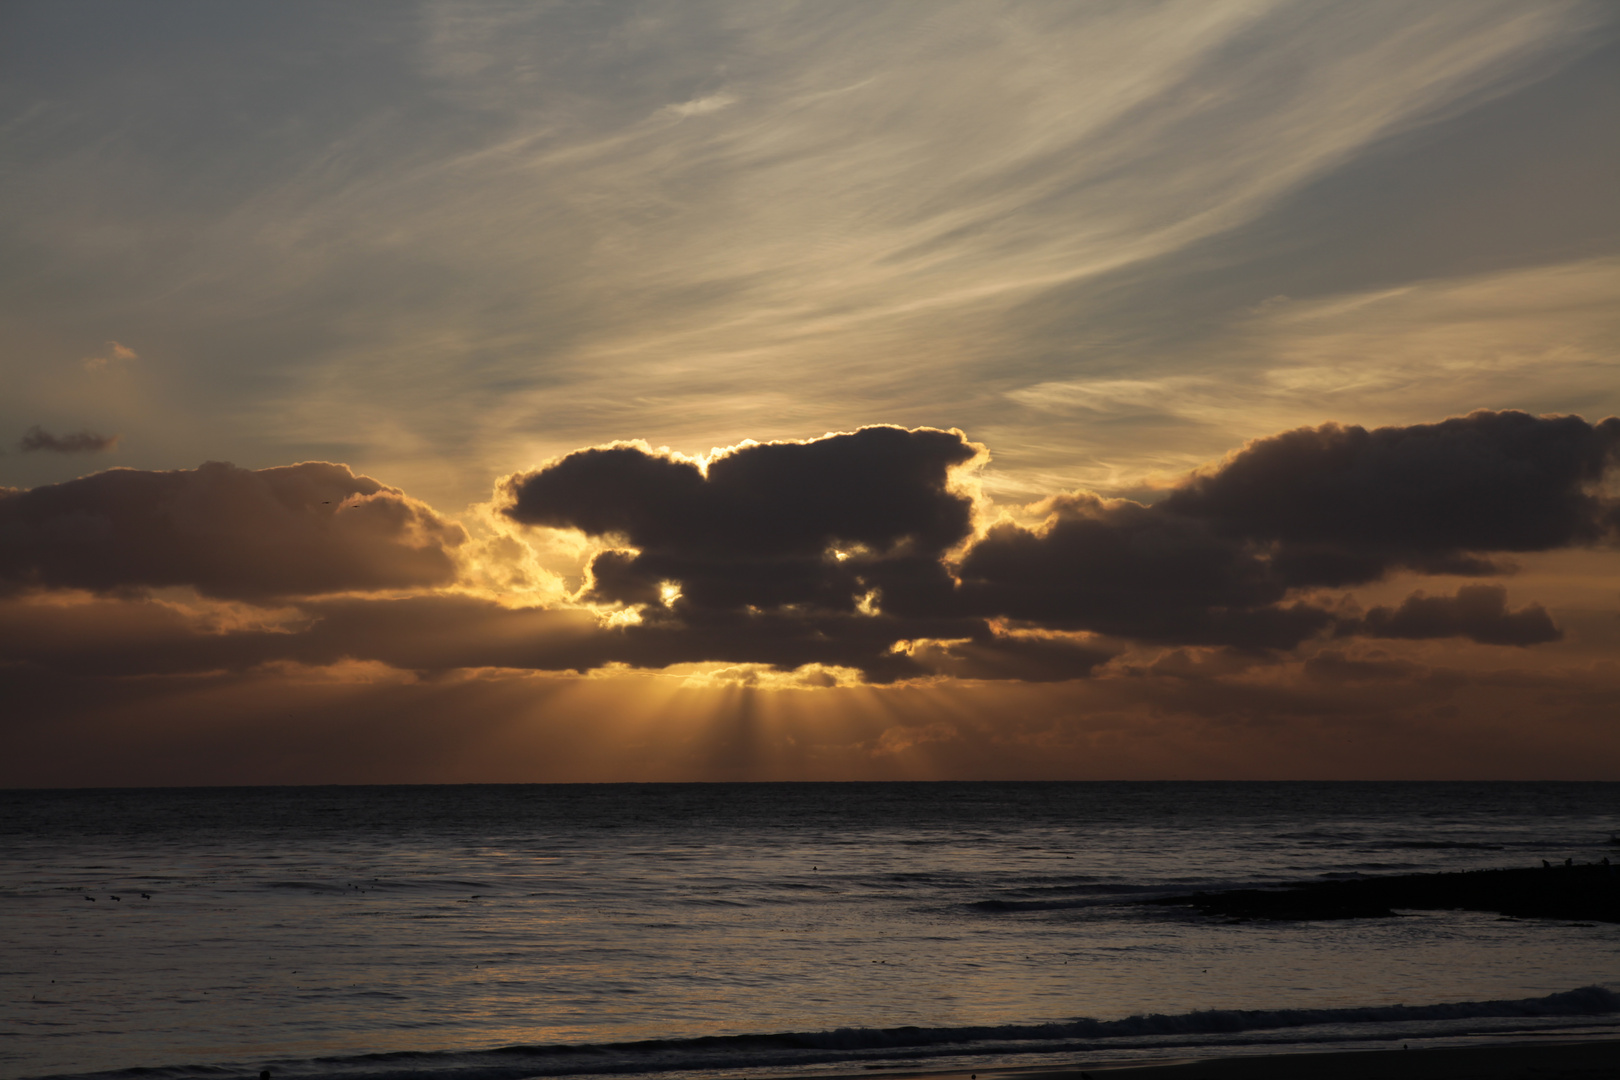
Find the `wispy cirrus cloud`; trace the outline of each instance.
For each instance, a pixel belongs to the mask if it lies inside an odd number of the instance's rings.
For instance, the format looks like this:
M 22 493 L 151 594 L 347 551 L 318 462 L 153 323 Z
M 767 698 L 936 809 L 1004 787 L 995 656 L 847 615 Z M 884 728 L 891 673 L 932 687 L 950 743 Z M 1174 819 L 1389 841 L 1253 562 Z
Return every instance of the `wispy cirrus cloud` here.
M 495 468 L 630 434 L 683 445 L 786 437 L 880 421 L 963 424 L 996 437 L 1005 470 L 1043 468 L 1020 444 L 1006 389 L 1103 377 L 1074 341 L 1054 343 L 1037 332 L 1024 307 L 1079 288 L 1091 303 L 1118 303 L 1108 277 L 1258 221 L 1289 194 L 1394 139 L 1524 88 L 1587 48 L 1603 11 L 1585 3 L 1327 7 L 1301 3 L 949 4 L 918 8 L 649 3 L 612 7 L 439 4 L 365 26 L 335 11 L 306 28 L 316 60 L 344 41 L 343 59 L 305 69 L 260 66 L 279 97 L 238 96 L 273 139 L 248 145 L 226 112 L 188 92 L 189 59 L 179 55 L 117 126 L 131 138 L 56 141 L 57 113 L 29 114 L 30 153 L 17 175 L 20 236 L 47 253 L 28 322 L 49 323 L 66 290 L 164 339 L 171 394 L 151 399 L 170 429 L 217 442 L 198 456 L 336 456 L 400 477 L 437 503 L 475 499 Z M 221 54 L 251 53 L 298 30 L 247 13 L 218 23 Z M 127 186 L 111 198 L 94 177 L 175 174 L 184 185 Z M 141 115 L 163 116 L 184 102 L 189 121 L 143 141 Z M 1078 442 L 1063 424 L 1037 418 L 1040 439 L 1064 453 Z
M 1011 493 L 1038 490 L 1030 481 L 1138 493 L 1173 482 L 1179 473 L 1221 453 L 1233 440 L 1256 428 L 1282 431 L 1353 411 L 1377 424 L 1407 424 L 1447 411 L 1516 406 L 1539 412 L 1559 411 L 1573 400 L 1596 416 L 1620 412 L 1620 307 L 1620 261 L 1607 258 L 1521 268 L 1506 272 L 1410 282 L 1399 287 L 1298 299 L 1276 295 L 1235 314 L 1221 328 L 1200 339 L 1190 355 L 1171 352 L 1143 358 L 1142 374 L 1046 381 L 1005 391 L 1021 409 L 1070 422 L 1089 432 L 1083 454 L 1070 447 L 1066 470 L 991 487 Z M 1128 433 L 1133 426 L 1150 437 L 1137 440 Z
M 736 104 L 738 100 L 736 96 L 725 91 L 721 91 L 682 102 L 665 106 L 660 112 L 677 117 L 698 116 L 716 112 Z
M 115 341 L 107 341 L 105 353 L 83 358 L 81 362 L 86 370 L 94 371 L 106 368 L 111 365 L 131 361 L 139 358 L 138 353 L 132 348 Z

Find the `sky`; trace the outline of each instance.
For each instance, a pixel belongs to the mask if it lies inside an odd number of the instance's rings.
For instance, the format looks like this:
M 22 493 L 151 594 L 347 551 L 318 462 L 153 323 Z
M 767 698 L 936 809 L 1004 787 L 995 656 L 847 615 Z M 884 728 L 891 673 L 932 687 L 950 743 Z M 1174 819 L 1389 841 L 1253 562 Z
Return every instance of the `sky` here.
M 0 785 L 871 779 L 1620 779 L 1620 122 L 1620 8 L 1584 2 L 771 2 L 119 3 L 17 0 L 0 8 L 0 693 Z

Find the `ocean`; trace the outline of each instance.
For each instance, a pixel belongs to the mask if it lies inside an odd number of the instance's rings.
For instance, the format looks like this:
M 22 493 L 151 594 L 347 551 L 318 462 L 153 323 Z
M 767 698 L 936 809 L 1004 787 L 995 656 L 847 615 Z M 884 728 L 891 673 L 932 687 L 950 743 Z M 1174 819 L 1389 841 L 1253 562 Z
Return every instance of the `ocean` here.
M 230 788 L 0 792 L 0 1076 L 295 1077 L 510 1079 L 547 1076 L 765 1077 L 862 1071 L 1051 1066 L 1224 1054 L 1620 1035 L 1620 926 L 1429 911 L 1370 921 L 1234 922 L 1138 901 L 1195 890 L 1373 874 L 1600 861 L 1620 826 L 1620 783 L 851 783 Z

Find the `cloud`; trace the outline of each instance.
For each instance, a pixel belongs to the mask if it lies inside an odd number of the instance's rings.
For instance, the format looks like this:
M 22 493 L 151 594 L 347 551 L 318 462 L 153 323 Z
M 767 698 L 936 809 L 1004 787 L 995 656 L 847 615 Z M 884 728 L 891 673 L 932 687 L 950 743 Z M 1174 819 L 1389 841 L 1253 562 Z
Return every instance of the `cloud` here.
M 115 448 L 120 436 L 116 435 L 108 436 L 86 431 L 59 436 L 54 435 L 36 424 L 28 430 L 18 444 L 19 449 L 25 453 L 43 451 L 66 454 L 107 452 Z
M 255 599 L 361 590 L 418 588 L 449 583 L 457 574 L 455 551 L 467 538 L 464 530 L 415 499 L 341 466 L 318 461 L 254 471 L 212 461 L 194 470 L 155 472 L 119 469 L 23 491 L 0 491 L 0 586 L 103 590 L 188 585 L 209 596 Z
M 1333 425 L 1303 428 L 1254 441 L 1214 469 L 1189 476 L 1152 506 L 1080 493 L 1040 503 L 1048 517 L 1038 529 L 1003 522 L 965 553 L 957 570 L 962 585 L 947 606 L 959 613 L 1006 617 L 1163 643 L 1288 648 L 1339 623 L 1334 613 L 1307 600 L 1286 601 L 1301 590 L 1370 583 L 1399 570 L 1477 575 L 1501 572 L 1495 554 L 1547 551 L 1601 540 L 1613 505 L 1596 491 L 1620 450 L 1620 422 L 1483 411 L 1433 424 L 1374 429 Z M 1556 638 L 1545 612 L 1536 607 L 1507 615 L 1500 594 L 1488 589 L 1367 616 L 1362 633 L 1423 638 L 1453 634 L 1522 645 Z
M 1545 609 L 1506 612 L 1502 593 L 1486 588 L 1379 610 L 1350 623 L 1312 590 L 1375 582 L 1397 572 L 1487 575 L 1504 570 L 1495 557 L 1598 542 L 1613 506 L 1597 491 L 1620 446 L 1620 421 L 1480 412 L 1434 424 L 1372 430 L 1328 424 L 1256 440 L 1215 468 L 1189 476 L 1153 505 L 1074 492 L 1037 503 L 1038 527 L 1003 520 L 975 536 L 973 499 L 950 480 L 984 452 L 958 432 L 880 427 L 801 442 L 746 445 L 703 463 L 629 444 L 580 451 L 504 482 L 505 514 L 519 523 L 576 529 L 619 546 L 595 555 L 580 600 L 635 610 L 624 658 L 843 665 L 889 680 L 921 667 L 966 675 L 1088 671 L 1118 650 L 1105 644 L 1013 636 L 996 626 L 1170 644 L 1285 650 L 1331 632 L 1393 637 L 1463 636 L 1482 642 L 1533 644 L 1558 638 Z
M 1613 302 L 1620 260 L 1610 257 L 1513 268 L 1505 271 L 1409 282 L 1390 287 L 1297 300 L 1277 298 L 1236 322 L 1231 349 L 1265 357 L 1269 363 L 1253 392 L 1231 402 L 1231 419 L 1249 419 L 1258 414 L 1285 417 L 1320 408 L 1400 419 L 1433 415 L 1435 408 L 1456 407 L 1459 383 L 1473 401 L 1535 403 L 1558 398 L 1614 407 L 1613 355 L 1620 344 L 1620 317 Z
M 1050 499 L 1047 521 L 1034 530 L 1012 523 L 999 524 L 965 554 L 958 569 L 962 585 L 951 601 L 971 612 L 1141 639 L 1190 644 L 1231 644 L 1287 648 L 1330 624 L 1329 613 L 1306 605 L 1278 606 L 1288 590 L 1264 559 L 1238 540 L 1220 536 L 1201 522 L 1152 506 L 1079 494 Z
M 578 529 L 592 536 L 615 538 L 635 550 L 600 554 L 593 564 L 591 598 L 607 602 L 644 603 L 658 596 L 662 582 L 679 581 L 682 608 L 731 612 L 806 603 L 830 612 L 854 613 L 869 590 L 916 573 L 929 575 L 947 549 L 967 538 L 972 529 L 973 498 L 952 486 L 952 474 L 985 452 L 956 431 L 871 427 L 808 441 L 745 445 L 716 455 L 706 466 L 626 444 L 578 451 L 538 470 L 505 480 L 506 515 L 519 523 Z
M 94 371 L 104 369 L 114 364 L 138 359 L 139 355 L 134 349 L 115 341 L 106 341 L 107 349 L 105 354 L 83 358 L 81 362 L 86 370 Z
M 1620 313 L 1613 301 L 1620 259 L 1590 259 L 1297 299 L 1275 296 L 1245 310 L 1224 311 L 1221 329 L 1158 347 L 1134 345 L 1126 371 L 1087 375 L 1084 363 L 1060 379 L 1009 389 L 1005 396 L 1024 408 L 1023 420 L 1046 438 L 1022 451 L 1023 459 L 1042 462 L 1060 486 L 1081 486 L 1116 494 L 1133 494 L 1195 466 L 1258 431 L 1283 431 L 1344 414 L 1372 419 L 1366 426 L 1411 424 L 1471 408 L 1513 404 L 1530 412 L 1606 416 L 1620 410 L 1620 385 L 1613 359 L 1620 347 Z M 1061 346 L 1105 350 L 1107 312 L 1091 311 L 1061 325 Z M 1175 293 L 1162 279 L 1177 269 L 1169 263 L 1139 272 L 1139 314 L 1146 318 L 1162 309 Z M 1036 491 L 1025 478 L 1002 475 L 995 490 Z M 1005 467 L 1011 431 L 989 431 Z
M 1507 531 L 1456 506 L 1447 533 L 1416 512 L 1336 537 L 1404 585 L 1411 550 L 1496 554 L 1487 544 L 1593 544 L 1613 469 L 1565 489 L 1548 478 L 1585 473 L 1579 448 L 1613 428 L 1570 419 L 1478 414 L 1412 429 L 1311 428 L 1259 440 L 1151 505 L 1069 492 L 1035 505 L 1039 525 L 996 519 L 971 486 L 985 449 L 956 431 L 878 427 L 790 443 L 746 444 L 694 459 L 627 443 L 581 450 L 505 480 L 499 505 L 514 528 L 588 531 L 601 545 L 575 594 L 526 607 L 462 574 L 464 532 L 402 492 L 328 462 L 253 471 L 216 463 L 171 474 L 123 469 L 0 495 L 0 672 L 7 783 L 169 782 L 448 779 L 1208 776 L 1407 776 L 1443 760 L 1449 775 L 1581 775 L 1612 768 L 1613 657 L 1563 645 L 1549 604 L 1508 605 L 1503 587 L 1477 583 L 1371 606 L 1291 583 L 1288 544 L 1317 543 L 1331 525 L 1311 516 L 1370 446 L 1395 459 L 1361 471 L 1444 492 L 1433 472 L 1443 462 L 1462 494 L 1479 468 L 1540 476 L 1552 495 L 1517 504 L 1522 520 Z M 1250 467 L 1295 437 L 1330 455 L 1293 469 Z M 1481 440 L 1496 453 L 1435 454 L 1432 440 Z
M 789 668 L 812 662 L 860 669 L 875 680 L 923 673 L 907 656 L 890 648 L 900 639 L 981 637 L 989 633 L 979 621 L 926 610 L 911 619 L 895 619 L 880 610 L 886 598 L 949 587 L 942 556 L 973 531 L 973 498 L 953 482 L 958 472 L 981 460 L 985 450 L 956 431 L 879 426 L 805 441 L 743 444 L 701 463 L 625 444 L 579 451 L 503 483 L 508 518 L 524 524 L 571 528 L 627 546 L 595 555 L 582 598 L 596 603 L 639 605 L 640 624 L 623 630 L 629 648 L 638 660 L 760 662 Z
M 722 91 L 686 101 L 665 106 L 661 111 L 679 118 L 708 114 L 722 110 L 737 103 L 738 99 L 735 95 Z
M 1190 476 L 1154 505 L 1069 492 L 1033 506 L 1041 522 L 991 521 L 971 482 L 988 451 L 956 431 L 878 426 L 801 441 L 741 444 L 698 459 L 628 443 L 579 450 L 500 483 L 497 517 L 516 526 L 582 532 L 596 541 L 577 591 L 520 607 L 491 590 L 512 575 L 463 573 L 465 530 L 399 491 L 327 462 L 251 471 L 216 463 L 172 474 L 116 469 L 71 482 L 0 494 L 0 578 L 14 594 L 1 620 L 4 656 L 64 671 L 195 673 L 285 662 L 317 666 L 354 661 L 427 674 L 494 668 L 551 672 L 719 664 L 787 671 L 845 670 L 875 684 L 926 678 L 1034 683 L 1096 677 L 1134 647 L 1215 648 L 1126 666 L 1190 680 L 1239 676 L 1264 658 L 1333 638 L 1444 639 L 1525 646 L 1560 640 L 1550 613 L 1537 602 L 1509 611 L 1503 588 L 1481 584 L 1361 611 L 1349 597 L 1327 597 L 1322 587 L 1410 572 L 1497 572 L 1494 556 L 1597 542 L 1611 504 L 1599 493 L 1619 423 L 1508 413 L 1481 414 L 1402 429 L 1306 428 L 1256 441 L 1211 470 Z M 477 557 L 527 559 L 534 551 L 510 535 Z M 138 596 L 162 587 L 190 587 L 200 606 Z M 212 607 L 209 598 L 251 602 L 257 615 Z M 103 597 L 71 602 L 71 589 Z
M 586 611 L 505 607 L 486 599 L 453 595 L 313 599 L 246 618 L 239 612 L 221 612 L 219 605 L 181 603 L 167 599 L 127 595 L 52 597 L 37 593 L 0 600 L 0 652 L 14 662 L 66 674 L 86 676 L 174 675 L 246 670 L 284 661 L 320 668 L 350 661 L 381 664 L 398 671 L 437 675 L 455 669 L 502 668 L 545 671 L 588 670 L 619 660 L 614 648 L 617 638 Z
M 1190 245 L 1262 219 L 1284 196 L 1407 133 L 1534 79 L 1603 35 L 1604 16 L 1591 5 L 1471 3 L 1355 12 L 1309 4 L 1176 3 L 1115 9 L 1058 3 L 916 9 L 827 4 L 781 12 L 730 1 L 714 5 L 430 5 L 375 19 L 243 17 L 198 29 L 208 47 L 180 50 L 171 20 L 112 16 L 110 40 L 142 42 L 143 49 L 88 48 L 65 15 L 36 23 L 39 62 L 18 75 L 29 99 L 63 103 L 37 115 L 0 212 L 39 259 L 33 290 L 7 310 L 14 355 L 69 319 L 161 343 L 167 389 L 129 422 L 239 460 L 358 459 L 449 506 L 478 495 L 495 465 L 539 459 L 629 432 L 672 444 L 818 432 L 870 417 L 994 430 L 1007 467 L 1037 422 L 1030 455 L 1069 453 L 1096 429 L 1015 411 L 1000 391 L 1059 380 L 1165 376 L 1136 344 L 1144 327 L 1184 326 L 1185 295 L 1133 308 L 1132 325 L 1052 340 L 1033 333 L 1028 303 L 1106 308 L 1125 299 L 1107 276 L 1147 258 L 1184 259 Z M 1159 442 L 1114 430 L 1111 454 Z M 1176 447 L 1178 464 L 1231 444 Z M 1260 430 L 1321 418 L 1316 408 Z M 271 57 L 321 57 L 303 68 Z
M 1459 636 L 1484 644 L 1524 646 L 1559 640 L 1564 636 L 1543 606 L 1535 602 L 1511 613 L 1506 607 L 1506 589 L 1499 586 L 1474 585 L 1460 587 L 1455 596 L 1428 596 L 1420 591 L 1411 595 L 1396 609 L 1382 606 L 1371 609 L 1358 624 L 1345 629 L 1373 637 L 1419 639 Z
M 1208 524 L 1218 536 L 1271 546 L 1270 566 L 1290 586 L 1336 586 L 1374 581 L 1398 566 L 1427 573 L 1492 573 L 1489 554 L 1542 551 L 1596 541 L 1604 535 L 1605 500 L 1594 490 L 1620 456 L 1620 417 L 1592 424 L 1576 416 L 1535 417 L 1521 412 L 1480 411 L 1436 423 L 1373 429 L 1333 424 L 1298 429 L 1252 442 L 1213 471 L 1191 478 L 1172 491 L 1155 509 Z

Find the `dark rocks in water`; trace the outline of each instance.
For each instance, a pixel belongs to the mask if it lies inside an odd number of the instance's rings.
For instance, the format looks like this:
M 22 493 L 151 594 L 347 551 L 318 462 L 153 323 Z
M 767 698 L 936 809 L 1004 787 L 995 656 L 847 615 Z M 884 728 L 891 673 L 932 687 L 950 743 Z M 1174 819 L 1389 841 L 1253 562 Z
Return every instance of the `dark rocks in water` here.
M 1606 863 L 1575 866 L 1553 866 L 1540 869 L 1503 869 L 1403 875 L 1339 881 L 1295 883 L 1275 889 L 1243 889 L 1168 897 L 1143 902 L 1151 904 L 1192 906 L 1204 914 L 1239 919 L 1306 920 L 1394 917 L 1395 909 L 1487 911 L 1511 917 L 1620 922 L 1620 873 Z

